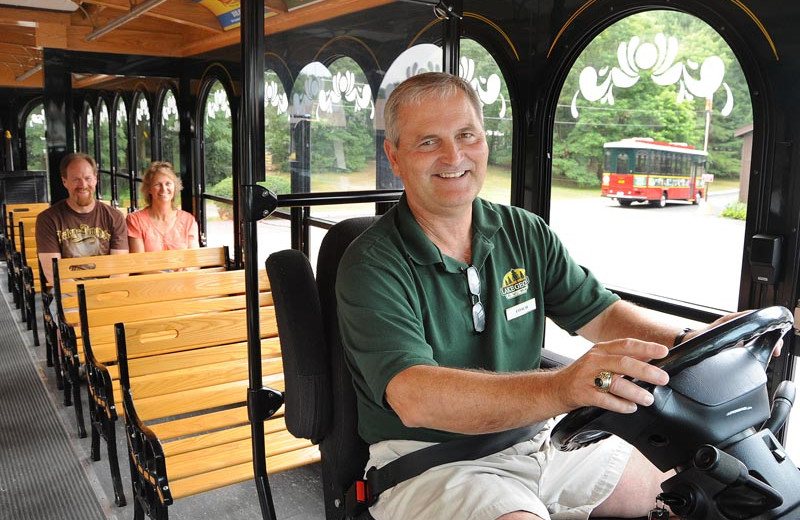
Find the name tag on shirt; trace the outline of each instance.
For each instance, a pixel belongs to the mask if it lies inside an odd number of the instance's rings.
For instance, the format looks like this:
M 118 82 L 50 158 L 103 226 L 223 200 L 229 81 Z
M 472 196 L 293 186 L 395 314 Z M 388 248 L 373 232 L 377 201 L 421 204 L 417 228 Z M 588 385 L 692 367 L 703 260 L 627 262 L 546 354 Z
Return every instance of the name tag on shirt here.
M 519 304 L 513 306 L 505 310 L 507 320 L 510 321 L 533 311 L 536 309 L 536 304 L 535 299 L 531 299 L 526 301 Z

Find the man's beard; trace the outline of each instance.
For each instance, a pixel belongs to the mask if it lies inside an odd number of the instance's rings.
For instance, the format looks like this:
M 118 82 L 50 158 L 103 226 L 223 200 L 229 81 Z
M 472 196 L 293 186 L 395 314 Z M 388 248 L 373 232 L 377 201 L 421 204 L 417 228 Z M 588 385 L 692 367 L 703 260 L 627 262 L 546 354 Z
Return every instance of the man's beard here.
M 91 191 L 86 193 L 80 193 L 76 194 L 75 199 L 76 204 L 83 207 L 88 206 L 92 203 L 93 197 Z

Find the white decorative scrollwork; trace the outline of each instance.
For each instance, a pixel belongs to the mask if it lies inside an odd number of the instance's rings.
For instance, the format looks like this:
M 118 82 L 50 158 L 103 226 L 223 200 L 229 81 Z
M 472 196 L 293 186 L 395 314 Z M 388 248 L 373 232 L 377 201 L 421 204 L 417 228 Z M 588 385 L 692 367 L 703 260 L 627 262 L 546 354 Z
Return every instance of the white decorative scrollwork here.
M 140 97 L 137 106 L 135 116 L 135 120 L 137 124 L 144 121 L 150 122 L 150 113 L 148 105 L 146 100 L 144 97 Z
M 370 110 L 369 118 L 374 120 L 374 104 L 372 100 L 371 88 L 368 84 L 356 85 L 356 81 L 355 74 L 348 70 L 343 72 L 338 72 L 331 78 L 331 90 L 320 89 L 318 94 L 317 117 L 319 117 L 319 111 L 328 113 L 332 113 L 335 104 L 341 103 L 343 98 L 349 102 L 353 103 L 353 108 L 357 111 L 368 109 Z
M 726 93 L 726 101 L 721 113 L 724 117 L 729 115 L 733 107 L 733 96 L 730 87 L 724 82 L 725 66 L 721 58 L 717 56 L 711 56 L 705 59 L 701 65 L 687 58 L 686 63 L 675 62 L 679 46 L 678 41 L 674 36 L 666 37 L 660 33 L 654 37 L 653 42 L 642 42 L 638 36 L 632 37 L 629 42 L 620 42 L 617 52 L 617 66 L 606 66 L 599 69 L 589 66 L 583 69 L 579 76 L 579 89 L 572 98 L 571 113 L 574 118 L 578 118 L 577 100 L 579 93 L 589 102 L 599 101 L 604 104 L 614 105 L 613 87 L 628 88 L 634 85 L 643 77 L 649 76 L 652 81 L 658 85 L 663 86 L 678 84 L 677 102 L 692 101 L 695 97 L 711 99 L 716 91 L 722 86 Z
M 211 96 L 209 96 L 207 103 L 205 117 L 213 119 L 217 117 L 217 113 L 221 112 L 223 117 L 230 120 L 231 114 L 230 105 L 228 99 L 227 94 L 221 86 L 214 90 Z
M 29 115 L 28 120 L 28 127 L 32 128 L 35 126 L 41 126 L 45 125 L 45 112 L 43 107 L 37 112 L 32 111 Z
M 349 70 L 338 72 L 331 76 L 330 71 L 320 63 L 317 67 L 312 64 L 313 68 L 306 72 L 302 92 L 295 92 L 292 97 L 292 105 L 294 114 L 300 115 L 313 113 L 316 119 L 320 119 L 330 115 L 346 101 L 356 111 L 369 110 L 369 118 L 374 120 L 375 112 L 371 88 L 367 83 L 358 83 L 355 73 Z
M 166 96 L 163 103 L 161 116 L 162 120 L 162 125 L 165 130 L 169 130 L 175 132 L 179 132 L 180 128 L 180 124 L 175 96 L 170 91 Z
M 500 118 L 505 116 L 507 108 L 506 101 L 501 92 L 502 87 L 501 78 L 496 74 L 492 74 L 487 77 L 481 76 L 475 77 L 475 60 L 462 56 L 459 65 L 459 76 L 468 82 L 476 90 L 483 105 L 491 105 L 499 100 L 501 107 L 499 113 Z
M 278 114 L 285 114 L 288 108 L 288 95 L 280 89 L 278 84 L 275 80 L 265 82 L 265 100 L 264 98 L 265 106 L 270 105 L 276 108 Z
M 123 101 L 122 100 L 117 104 L 116 115 L 116 119 L 118 127 L 122 123 L 127 122 L 127 111 Z

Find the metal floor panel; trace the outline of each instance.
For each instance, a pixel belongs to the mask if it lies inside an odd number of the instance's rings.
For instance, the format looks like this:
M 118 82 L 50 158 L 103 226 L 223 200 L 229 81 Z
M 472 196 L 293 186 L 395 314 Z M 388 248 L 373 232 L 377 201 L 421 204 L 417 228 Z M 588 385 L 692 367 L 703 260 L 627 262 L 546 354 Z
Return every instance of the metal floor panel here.
M 18 326 L 20 314 L 13 304 L 3 283 L 3 300 L 0 304 L 0 519 L 17 520 L 73 519 L 78 520 L 108 519 L 89 481 L 87 473 L 78 459 L 69 439 L 66 435 L 58 413 L 36 369 L 29 350 L 32 343 L 30 332 Z
M 128 506 L 115 507 L 104 439 L 101 448 L 101 460 L 95 462 L 90 459 L 90 438 L 77 438 L 73 407 L 63 407 L 63 393 L 57 390 L 53 368 L 46 366 L 41 316 L 39 329 L 42 346 L 34 348 L 32 334 L 25 327 L 6 287 L 5 264 L 0 262 L 0 363 L 0 520 L 125 520 L 133 518 L 132 495 L 124 432 L 120 420 L 117 430 L 118 450 L 124 487 Z M 169 507 L 169 520 L 254 520 L 262 517 L 253 481 L 239 484 L 184 498 Z M 278 520 L 325 520 L 320 468 L 317 464 L 268 476 Z M 88 411 L 84 386 L 82 396 L 88 428 Z M 40 316 L 41 302 L 37 302 L 37 312 Z

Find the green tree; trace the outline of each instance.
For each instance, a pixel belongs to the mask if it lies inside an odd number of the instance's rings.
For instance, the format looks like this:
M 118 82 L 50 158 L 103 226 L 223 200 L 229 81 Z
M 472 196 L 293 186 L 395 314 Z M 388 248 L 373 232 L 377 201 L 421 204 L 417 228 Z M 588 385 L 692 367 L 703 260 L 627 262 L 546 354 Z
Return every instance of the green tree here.
M 369 109 L 357 107 L 356 103 L 345 99 L 344 92 L 340 92 L 342 96 L 339 102 L 334 104 L 332 113 L 320 113 L 318 118 L 312 119 L 311 134 L 311 173 L 330 172 L 347 173 L 363 169 L 368 161 L 375 159 L 374 133 L 373 120 Z M 317 78 L 320 82 L 321 87 L 327 94 L 334 91 L 333 81 L 337 74 L 352 74 L 354 81 L 354 87 L 358 92 L 367 85 L 366 78 L 355 61 L 350 58 L 340 58 L 329 66 L 330 76 Z M 314 117 L 318 114 L 310 114 Z
M 679 45 L 675 63 L 684 63 L 693 77 L 698 78 L 700 73 L 696 67 L 710 56 L 719 56 L 725 67 L 724 82 L 730 87 L 734 101 L 733 111 L 727 118 L 720 115 L 725 99 L 725 89 L 718 90 L 713 100 L 712 120 L 708 148 L 712 172 L 721 177 L 738 177 L 740 158 L 740 144 L 733 136 L 736 129 L 752 121 L 752 110 L 746 81 L 737 60 L 723 39 L 703 21 L 686 14 L 670 11 L 650 11 L 627 17 L 602 32 L 584 49 L 569 73 L 560 96 L 554 129 L 553 162 L 554 181 L 569 180 L 580 185 L 598 185 L 602 166 L 603 143 L 627 137 L 651 137 L 657 140 L 672 142 L 685 142 L 702 150 L 705 133 L 705 99 L 693 98 L 678 103 L 679 85 L 659 86 L 644 72 L 633 86 L 627 89 L 615 88 L 611 91 L 614 103 L 599 101 L 589 102 L 578 95 L 576 99 L 579 115 L 576 120 L 571 113 L 571 104 L 579 89 L 579 76 L 587 66 L 603 72 L 599 81 L 606 79 L 610 67 L 618 66 L 618 50 L 621 43 L 638 36 L 641 42 L 652 42 L 658 33 L 677 38 Z
M 29 170 L 47 170 L 46 128 L 44 106 L 41 104 L 35 107 L 29 112 L 26 122 L 25 137 L 26 163 Z
M 204 120 L 204 130 L 203 134 L 205 158 L 205 178 L 206 186 L 214 186 L 225 177 L 232 177 L 233 156 L 232 151 L 232 128 L 230 106 L 224 89 L 218 81 L 209 92 Z
M 511 102 L 506 83 L 500 80 L 500 93 L 496 102 L 483 106 L 484 123 L 489 151 L 489 163 L 500 166 L 510 167 L 512 158 L 512 149 L 511 142 L 513 134 L 513 122 Z M 483 46 L 473 40 L 461 38 L 460 45 L 461 56 L 474 61 L 475 68 L 472 78 L 477 78 L 480 82 L 495 75 L 500 76 L 500 71 L 496 61 Z
M 268 102 L 265 97 L 265 151 L 270 157 L 272 169 L 284 172 L 289 172 L 290 139 L 288 114 L 285 110 L 281 111 L 280 107 Z M 268 70 L 265 74 L 265 84 L 272 84 L 277 92 L 273 94 L 277 97 L 286 96 L 279 78 L 274 71 Z

